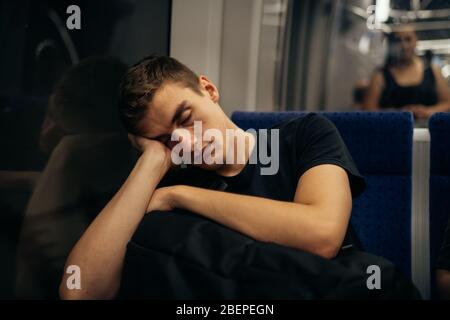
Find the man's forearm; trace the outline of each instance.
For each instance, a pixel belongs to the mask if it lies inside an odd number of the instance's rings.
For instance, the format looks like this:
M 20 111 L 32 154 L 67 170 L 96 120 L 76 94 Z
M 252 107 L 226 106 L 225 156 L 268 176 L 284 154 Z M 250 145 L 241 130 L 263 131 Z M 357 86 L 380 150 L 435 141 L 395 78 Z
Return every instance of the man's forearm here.
M 204 216 L 260 241 L 272 242 L 310 252 L 328 258 L 333 258 L 340 246 L 335 244 L 342 242 L 339 235 L 336 236 L 336 226 L 322 213 L 329 208 L 290 202 L 279 201 L 263 198 L 236 194 L 186 186 L 177 186 L 172 197 L 174 206 L 188 210 Z
M 66 263 L 66 267 L 70 265 L 77 265 L 81 271 L 81 290 L 69 290 L 66 286 L 66 280 L 67 274 L 64 275 L 60 288 L 61 298 L 85 298 L 89 299 L 108 298 L 115 296 L 120 285 L 120 276 L 127 243 L 136 229 L 144 214 L 155 188 L 167 170 L 160 162 L 152 160 L 148 155 L 143 155 L 139 159 L 126 181 L 117 193 L 96 218 L 86 231 L 73 249 Z

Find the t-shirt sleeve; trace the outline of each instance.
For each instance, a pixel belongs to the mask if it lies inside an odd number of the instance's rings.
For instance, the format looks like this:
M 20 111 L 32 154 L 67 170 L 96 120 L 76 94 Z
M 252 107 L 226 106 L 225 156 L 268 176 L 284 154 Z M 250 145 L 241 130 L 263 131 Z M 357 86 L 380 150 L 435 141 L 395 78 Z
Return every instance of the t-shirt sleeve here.
M 315 166 L 323 164 L 333 164 L 341 167 L 346 170 L 349 179 L 352 197 L 358 196 L 365 188 L 365 180 L 358 170 L 346 146 L 334 124 L 328 119 L 321 115 L 312 113 L 307 115 L 303 120 L 299 119 L 297 124 L 294 147 L 295 146 L 294 154 L 296 175 L 298 179 L 309 169 Z

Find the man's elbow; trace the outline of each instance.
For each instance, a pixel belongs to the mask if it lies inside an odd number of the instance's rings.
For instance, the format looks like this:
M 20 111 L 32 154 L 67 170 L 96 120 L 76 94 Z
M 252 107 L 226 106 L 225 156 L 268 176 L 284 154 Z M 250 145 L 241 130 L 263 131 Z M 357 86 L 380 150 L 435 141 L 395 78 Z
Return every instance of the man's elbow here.
M 60 283 L 59 290 L 59 296 L 61 300 L 84 300 L 93 299 L 87 294 L 86 290 L 79 289 L 73 288 L 75 289 L 69 289 L 67 285 L 65 280 L 63 279 L 64 280 Z
M 335 229 L 330 232 L 325 232 L 320 235 L 318 235 L 318 239 L 316 245 L 313 250 L 313 253 L 323 258 L 328 259 L 332 259 L 336 257 L 340 250 L 342 244 L 343 238 Z
M 108 291 L 111 293 L 104 293 L 100 294 L 99 292 L 91 291 L 80 289 L 68 289 L 66 285 L 62 281 L 59 288 L 59 295 L 61 300 L 107 300 L 114 299 L 116 296 L 114 290 Z
M 316 254 L 321 257 L 328 260 L 332 259 L 336 257 L 340 249 L 340 247 L 338 244 L 334 244 L 330 243 L 328 244 L 324 244 L 316 250 L 315 254 Z
M 77 290 L 75 289 L 71 290 L 61 283 L 59 289 L 59 295 L 61 300 L 82 300 L 87 299 L 81 290 Z
M 329 260 L 336 257 L 340 250 L 340 241 L 333 241 L 329 239 L 317 238 L 308 246 L 305 246 L 305 244 L 299 245 L 289 245 L 292 247 L 301 251 L 305 251 Z

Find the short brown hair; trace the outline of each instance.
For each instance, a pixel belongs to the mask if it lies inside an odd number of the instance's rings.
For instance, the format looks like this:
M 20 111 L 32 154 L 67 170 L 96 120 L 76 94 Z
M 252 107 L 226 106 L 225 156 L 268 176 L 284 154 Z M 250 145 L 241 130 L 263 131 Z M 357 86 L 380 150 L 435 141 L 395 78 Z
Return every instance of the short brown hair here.
M 129 68 L 122 80 L 120 87 L 120 91 L 119 112 L 123 123 L 127 131 L 133 134 L 140 135 L 140 122 L 145 115 L 149 104 L 157 90 L 164 84 L 168 82 L 179 83 L 201 95 L 201 93 L 198 76 L 190 69 L 175 59 L 167 56 L 150 55 Z

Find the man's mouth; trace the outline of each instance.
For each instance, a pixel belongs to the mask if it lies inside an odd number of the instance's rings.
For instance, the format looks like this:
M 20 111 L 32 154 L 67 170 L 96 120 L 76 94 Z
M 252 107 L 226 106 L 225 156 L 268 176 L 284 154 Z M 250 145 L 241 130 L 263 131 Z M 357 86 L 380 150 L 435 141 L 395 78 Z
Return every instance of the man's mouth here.
M 192 154 L 193 154 L 193 164 L 202 164 L 204 163 L 203 159 L 203 155 L 205 150 L 207 146 L 211 144 L 211 142 L 208 142 L 203 146 L 201 150 L 197 151 L 196 149 Z

